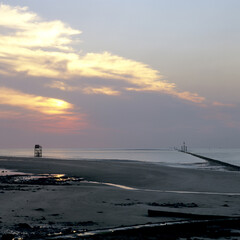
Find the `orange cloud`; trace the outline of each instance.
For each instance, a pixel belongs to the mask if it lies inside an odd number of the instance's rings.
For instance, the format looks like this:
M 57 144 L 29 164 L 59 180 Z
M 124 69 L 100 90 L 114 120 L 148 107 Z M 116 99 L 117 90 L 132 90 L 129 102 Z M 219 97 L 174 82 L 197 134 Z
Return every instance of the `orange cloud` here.
M 88 124 L 86 120 L 86 116 L 82 114 L 73 112 L 74 108 L 72 104 L 62 100 L 53 98 L 49 98 L 27 94 L 8 88 L 0 87 L 0 105 L 4 105 L 26 109 L 23 111 L 19 109 L 0 110 L 0 119 L 17 120 L 19 125 L 27 125 L 34 129 L 48 132 L 63 133 L 78 133 L 79 130 L 86 128 Z
M 175 84 L 162 81 L 163 82 L 157 82 L 157 81 L 155 82 L 145 83 L 145 86 L 147 87 L 143 87 L 139 86 L 139 88 L 127 88 L 127 90 L 132 91 L 149 91 L 162 92 L 185 100 L 196 103 L 201 103 L 205 101 L 205 98 L 200 96 L 196 93 L 186 92 L 188 91 L 182 92 L 180 92 L 176 90 L 176 88 Z
M 44 21 L 36 14 L 31 12 L 25 7 L 14 7 L 4 4 L 0 4 L 0 26 L 6 29 L 5 33 L 0 34 L 0 63 L 6 66 L 0 73 L 5 74 L 13 74 L 24 73 L 30 76 L 54 78 L 53 83 L 48 86 L 57 88 L 64 91 L 82 91 L 87 94 L 96 94 L 119 95 L 123 90 L 128 91 L 149 91 L 167 94 L 195 103 L 202 103 L 205 99 L 195 93 L 179 91 L 174 83 L 170 83 L 164 80 L 158 71 L 143 63 L 112 54 L 108 52 L 98 53 L 89 53 L 82 55 L 76 52 L 71 46 L 73 36 L 81 33 L 81 31 L 73 29 L 66 24 L 60 21 Z M 91 81 L 83 86 L 81 79 L 84 78 L 97 78 L 99 81 L 99 86 L 92 86 Z M 66 86 L 63 80 L 78 79 L 79 87 Z M 101 79 L 109 80 L 109 84 L 102 87 Z M 121 89 L 114 86 L 116 82 L 121 82 Z
M 227 104 L 219 102 L 216 102 L 216 101 L 212 103 L 213 106 L 222 107 L 235 107 L 235 105 L 233 104 Z
M 120 92 L 108 87 L 104 87 L 98 88 L 86 87 L 88 88 L 84 88 L 83 91 L 84 93 L 89 94 L 99 94 L 110 95 L 115 96 L 120 95 Z
M 64 82 L 60 81 L 53 81 L 50 83 L 45 85 L 45 87 L 55 88 L 63 91 L 71 91 L 78 90 L 78 88 L 69 86 L 69 85 Z
M 172 91 L 172 95 L 174 95 L 182 99 L 190 101 L 196 103 L 202 103 L 206 100 L 205 98 L 200 96 L 196 93 L 186 92 L 188 91 L 182 92 L 178 92 L 173 89 Z
M 73 110 L 73 105 L 63 100 L 53 98 L 49 98 L 45 97 L 22 93 L 22 92 L 7 88 L 1 87 L 0 88 L 0 104 L 3 105 L 7 105 L 24 108 L 30 110 L 36 111 L 41 113 L 50 115 L 53 114 L 68 114 L 69 110 Z

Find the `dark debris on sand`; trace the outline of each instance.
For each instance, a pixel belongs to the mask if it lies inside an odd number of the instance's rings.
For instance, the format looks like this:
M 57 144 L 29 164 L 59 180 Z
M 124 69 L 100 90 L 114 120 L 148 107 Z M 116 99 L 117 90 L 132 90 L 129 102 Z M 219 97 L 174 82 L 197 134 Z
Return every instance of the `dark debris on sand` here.
M 98 225 L 98 223 L 91 221 L 84 221 L 82 222 L 64 222 L 60 224 L 62 225 L 55 224 L 54 222 L 50 222 L 47 224 L 35 226 L 32 226 L 26 223 L 20 223 L 16 224 L 11 228 L 8 229 L 7 232 L 1 234 L 1 231 L 0 234 L 0 239 L 3 240 L 40 240 L 48 239 L 49 237 L 50 236 L 55 237 L 59 236 L 63 237 L 66 235 L 75 235 L 73 234 L 77 232 L 87 231 L 87 229 L 83 230 L 83 226 L 85 228 L 89 226 Z
M 9 175 L 7 176 L 0 176 L 0 183 L 7 184 L 18 184 L 18 188 L 24 188 L 23 184 L 24 185 L 69 185 L 74 182 L 80 182 L 84 180 L 83 178 L 71 177 L 63 176 L 59 177 L 58 175 L 54 176 L 55 175 L 46 175 L 48 176 L 42 175 Z M 1 186 L 1 190 L 5 190 L 6 186 Z M 14 185 L 11 187 L 14 188 Z M 10 188 L 10 186 L 7 187 Z
M 163 207 L 178 208 L 195 208 L 199 206 L 195 203 L 184 203 L 180 202 L 176 203 L 161 203 L 151 202 L 153 203 L 148 203 L 149 206 L 158 206 Z

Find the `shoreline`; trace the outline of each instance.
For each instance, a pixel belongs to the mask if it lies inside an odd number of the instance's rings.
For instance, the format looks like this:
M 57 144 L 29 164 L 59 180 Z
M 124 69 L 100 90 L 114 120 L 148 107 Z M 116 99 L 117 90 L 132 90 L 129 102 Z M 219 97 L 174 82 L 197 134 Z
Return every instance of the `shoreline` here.
M 231 168 L 230 169 L 227 165 L 216 163 L 213 161 L 207 161 L 207 159 L 201 158 L 206 161 L 204 161 L 200 163 L 199 162 L 193 163 L 170 163 L 150 161 L 135 160 L 129 159 L 131 160 L 121 159 L 115 159 L 87 158 L 73 158 L 75 159 L 67 158 L 61 158 L 43 157 L 39 158 L 33 157 L 29 157 L 23 156 L 25 157 L 17 156 L 0 156 L 0 163 L 1 161 L 10 160 L 20 160 L 31 161 L 35 159 L 36 161 L 41 160 L 44 162 L 47 161 L 73 161 L 73 162 L 77 161 L 82 162 L 112 162 L 125 163 L 129 164 L 134 163 L 138 164 L 139 163 L 162 166 L 163 167 L 178 168 L 187 169 L 213 171 L 235 171 L 235 169 Z M 196 158 L 198 157 L 194 156 L 192 156 Z M 12 167 L 10 166 L 8 165 L 8 167 Z
M 42 181 L 36 182 L 23 182 L 7 183 L 2 181 L 4 177 L 0 177 L 0 228 L 2 235 L 14 230 L 21 236 L 33 235 L 39 233 L 39 229 L 47 234 L 53 234 L 61 230 L 67 231 L 86 231 L 108 228 L 115 228 L 121 226 L 130 226 L 149 223 L 157 223 L 182 220 L 182 217 L 170 216 L 152 217 L 147 214 L 149 209 L 161 211 L 198 214 L 205 215 L 216 215 L 232 217 L 240 216 L 239 202 L 240 198 L 240 190 L 239 186 L 240 178 L 239 172 L 227 171 L 217 171 L 181 168 L 176 168 L 152 163 L 132 161 L 92 160 L 67 160 L 28 158 L 0 157 L 0 168 L 17 170 L 24 173 L 43 174 L 65 174 L 66 178 L 73 179 L 67 183 L 59 181 L 43 183 Z M 121 185 L 129 188 L 128 190 L 114 185 Z M 76 181 L 81 178 L 91 182 Z

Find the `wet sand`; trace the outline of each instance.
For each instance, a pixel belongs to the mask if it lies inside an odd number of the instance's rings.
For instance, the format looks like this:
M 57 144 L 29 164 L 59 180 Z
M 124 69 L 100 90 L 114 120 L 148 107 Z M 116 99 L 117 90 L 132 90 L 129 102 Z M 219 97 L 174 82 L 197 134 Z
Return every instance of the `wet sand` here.
M 168 167 L 157 164 L 130 161 L 92 160 L 64 160 L 32 158 L 22 158 L 0 157 L 0 168 L 11 169 L 26 173 L 41 174 L 65 174 L 69 177 L 84 178 L 85 181 L 71 181 L 61 184 L 56 183 L 44 184 L 38 182 L 34 184 L 27 182 L 21 183 L 0 183 L 0 229 L 2 235 L 13 234 L 27 238 L 27 236 L 39 236 L 43 240 L 45 235 L 60 232 L 73 234 L 86 230 L 91 230 L 143 224 L 187 220 L 181 217 L 169 215 L 155 217 L 147 215 L 149 209 L 169 212 L 173 212 L 234 217 L 240 216 L 239 202 L 240 198 L 240 172 L 235 172 L 187 169 L 181 168 Z M 115 185 L 101 184 L 110 183 Z M 121 186 L 129 187 L 128 189 Z

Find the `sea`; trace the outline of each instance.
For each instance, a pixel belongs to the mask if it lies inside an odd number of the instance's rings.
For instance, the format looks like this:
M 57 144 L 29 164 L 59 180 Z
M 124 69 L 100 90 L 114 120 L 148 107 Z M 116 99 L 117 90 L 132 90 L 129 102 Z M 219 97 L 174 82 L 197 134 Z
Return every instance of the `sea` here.
M 177 167 L 192 168 L 201 168 L 208 169 L 223 170 L 223 167 L 215 166 L 200 158 L 195 157 L 191 155 L 178 151 L 172 148 L 146 149 L 119 149 L 107 148 L 103 149 L 91 148 L 43 148 L 43 158 L 67 159 L 72 160 L 108 160 L 115 160 L 138 161 L 158 163 L 160 164 Z M 187 150 L 192 153 L 193 153 L 217 160 L 231 164 L 236 166 L 240 166 L 240 148 L 193 148 Z M 23 157 L 33 157 L 34 153 L 34 149 L 27 148 L 23 149 L 24 148 L 19 149 L 0 149 L 0 156 Z

